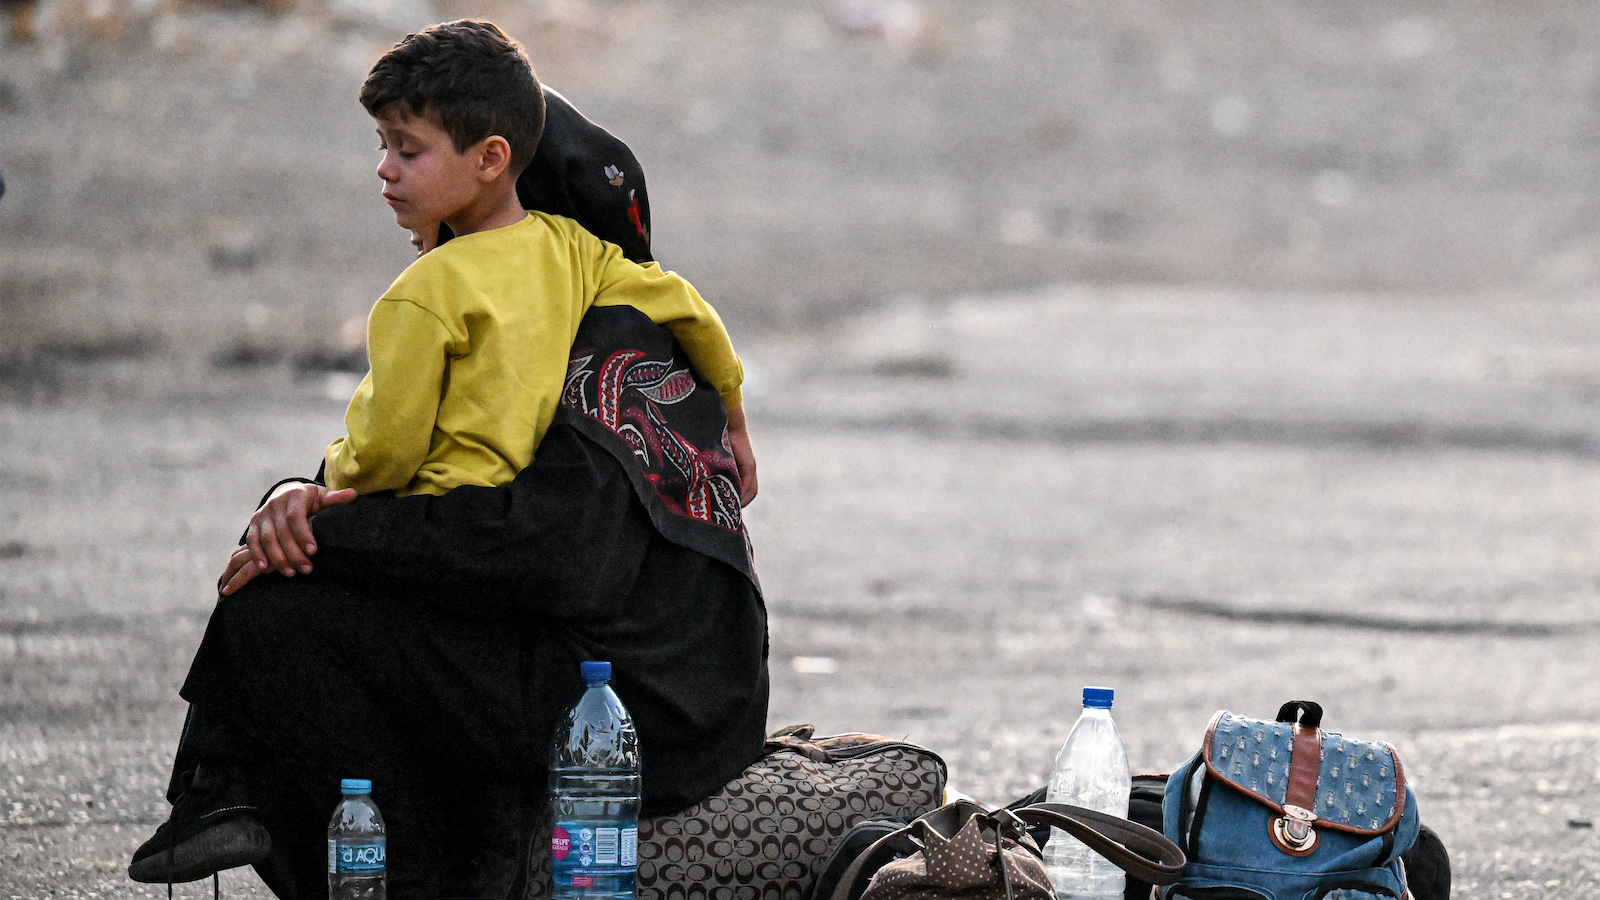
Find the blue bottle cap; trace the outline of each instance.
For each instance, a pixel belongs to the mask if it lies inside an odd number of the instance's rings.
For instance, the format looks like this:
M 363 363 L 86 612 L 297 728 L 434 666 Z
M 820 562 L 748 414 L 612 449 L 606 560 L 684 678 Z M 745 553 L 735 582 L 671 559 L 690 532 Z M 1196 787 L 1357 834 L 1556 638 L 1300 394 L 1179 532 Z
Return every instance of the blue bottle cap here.
M 611 663 L 607 661 L 583 661 L 580 666 L 581 676 L 586 685 L 591 686 L 608 682 L 611 677 Z
M 1087 708 L 1109 709 L 1113 706 L 1114 692 L 1112 688 L 1097 686 L 1087 686 L 1083 689 L 1082 698 L 1083 706 Z
M 342 794 L 348 796 L 369 794 L 371 791 L 371 781 L 368 779 L 343 779 L 341 782 L 341 790 Z

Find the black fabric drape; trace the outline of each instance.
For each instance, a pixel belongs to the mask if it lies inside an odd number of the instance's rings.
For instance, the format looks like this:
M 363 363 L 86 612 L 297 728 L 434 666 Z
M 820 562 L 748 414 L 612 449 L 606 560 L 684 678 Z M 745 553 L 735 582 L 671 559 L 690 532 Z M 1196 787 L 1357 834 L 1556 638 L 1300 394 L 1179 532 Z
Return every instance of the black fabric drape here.
M 641 737 L 645 815 L 676 811 L 711 793 L 761 755 L 767 698 L 765 607 L 754 582 L 728 564 L 666 538 L 652 523 L 621 460 L 576 428 L 559 420 L 549 431 L 533 464 L 505 488 L 459 488 L 441 496 L 367 497 L 327 510 L 312 520 L 319 547 L 313 575 L 410 592 L 443 614 L 521 629 L 524 644 L 534 655 L 531 740 L 544 755 L 553 719 L 583 692 L 576 664 L 587 658 L 612 661 L 615 688 L 635 719 Z M 543 762 L 530 782 L 543 787 Z

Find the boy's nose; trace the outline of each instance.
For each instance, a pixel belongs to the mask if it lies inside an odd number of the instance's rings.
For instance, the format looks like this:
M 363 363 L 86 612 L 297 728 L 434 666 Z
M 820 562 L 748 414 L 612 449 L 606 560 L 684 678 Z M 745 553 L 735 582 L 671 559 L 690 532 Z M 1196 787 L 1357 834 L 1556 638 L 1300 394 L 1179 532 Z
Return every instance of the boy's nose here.
M 398 167 L 391 152 L 385 152 L 376 170 L 378 176 L 385 182 L 392 182 L 398 179 Z

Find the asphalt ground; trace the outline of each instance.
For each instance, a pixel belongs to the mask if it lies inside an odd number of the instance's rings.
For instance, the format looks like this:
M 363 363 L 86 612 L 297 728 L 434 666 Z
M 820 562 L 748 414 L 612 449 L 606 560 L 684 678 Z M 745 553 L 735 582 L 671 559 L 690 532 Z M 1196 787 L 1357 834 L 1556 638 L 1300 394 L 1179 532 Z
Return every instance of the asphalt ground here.
M 1109 682 L 1136 768 L 1169 770 L 1193 750 L 1213 709 L 1268 715 L 1290 695 L 1322 700 L 1332 727 L 1397 742 L 1433 823 L 1455 851 L 1460 896 L 1593 896 L 1597 724 L 1594 672 L 1600 317 L 1595 311 L 1595 18 L 1585 2 L 1095 3 L 958 0 L 787 3 L 302 0 L 293 13 L 217 11 L 190 3 L 45 0 L 39 45 L 0 44 L 0 158 L 9 184 L 0 229 L 0 896 L 159 896 L 122 879 L 126 856 L 166 813 L 160 795 L 182 711 L 174 693 L 203 627 L 216 572 L 260 490 L 284 473 L 309 471 L 338 424 L 352 376 L 324 371 L 356 348 L 350 326 L 409 256 L 373 191 L 370 125 L 352 101 L 356 83 L 387 43 L 434 17 L 489 14 L 528 44 L 543 77 L 632 144 L 651 173 L 657 252 L 711 296 L 742 341 L 765 489 L 750 515 L 773 616 L 774 721 L 907 735 L 947 754 L 959 787 L 1001 800 L 1037 785 L 1074 715 L 1078 685 Z M 1036 288 L 1065 280 L 1225 287 Z M 896 291 L 936 297 L 1027 288 L 1030 293 L 883 303 Z M 251 876 L 226 876 L 228 896 L 262 895 Z
M 1287 698 L 1320 700 L 1330 729 L 1396 743 L 1429 822 L 1452 849 L 1459 897 L 1600 897 L 1595 817 L 1600 811 L 1600 609 L 1600 342 L 1600 308 L 1583 298 L 1361 296 L 1065 287 L 1022 294 L 896 304 L 801 335 L 763 334 L 741 341 L 763 492 L 748 514 L 772 616 L 773 726 L 798 722 L 909 737 L 946 755 L 957 787 L 984 800 L 1007 800 L 1038 785 L 1075 715 L 1080 685 L 1109 683 L 1135 770 L 1168 771 L 1196 749 L 1208 717 L 1220 707 L 1266 718 Z M 313 470 L 321 446 L 340 430 L 341 384 L 264 369 L 247 378 L 135 367 L 73 370 L 54 399 L 0 406 L 0 787 L 0 897 L 162 896 L 123 877 L 127 856 L 166 814 L 161 795 L 183 710 L 175 692 L 203 628 L 215 577 L 259 492 L 279 476 Z M 251 874 L 226 875 L 226 896 L 265 896 Z

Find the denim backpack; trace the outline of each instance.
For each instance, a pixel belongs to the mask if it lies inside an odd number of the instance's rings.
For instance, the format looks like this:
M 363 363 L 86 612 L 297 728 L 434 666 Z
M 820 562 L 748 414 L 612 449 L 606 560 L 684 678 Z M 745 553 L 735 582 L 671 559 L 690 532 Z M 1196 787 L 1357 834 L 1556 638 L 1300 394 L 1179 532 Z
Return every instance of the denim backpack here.
M 1316 703 L 1294 701 L 1284 705 L 1275 722 L 1250 719 L 1223 710 L 1212 719 L 1201 750 L 1170 777 L 1162 804 L 1165 834 L 1183 850 L 1189 861 L 1179 881 L 1163 889 L 1162 897 L 1201 900 L 1401 900 L 1409 897 L 1402 856 L 1418 837 L 1419 821 L 1415 796 L 1407 786 L 1399 757 L 1389 744 L 1354 740 L 1319 728 L 1323 710 Z

